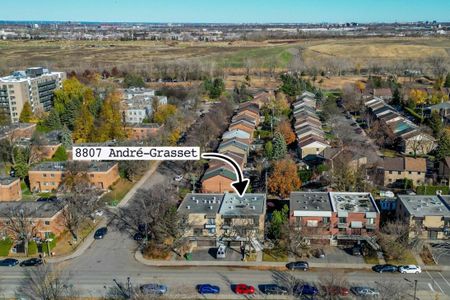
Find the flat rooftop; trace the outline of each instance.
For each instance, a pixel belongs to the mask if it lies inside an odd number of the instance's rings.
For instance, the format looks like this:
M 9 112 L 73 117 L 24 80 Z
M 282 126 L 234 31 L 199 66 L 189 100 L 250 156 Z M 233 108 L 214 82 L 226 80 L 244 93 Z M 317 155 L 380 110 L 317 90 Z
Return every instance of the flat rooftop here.
M 207 194 L 195 193 L 191 193 L 186 195 L 178 209 L 179 212 L 184 213 L 190 213 L 207 214 L 209 213 L 214 214 L 218 213 L 221 202 L 224 195 L 222 194 Z
M 450 217 L 450 210 L 438 196 L 418 195 L 398 195 L 398 198 L 401 202 L 410 215 L 417 217 L 434 216 L 441 216 Z
M 290 211 L 296 216 L 315 216 L 320 215 L 327 216 L 331 216 L 332 210 L 333 210 L 329 196 L 328 192 L 291 192 L 290 197 Z
M 222 204 L 219 210 L 219 214 L 226 216 L 255 215 L 264 214 L 266 206 L 266 194 L 250 194 L 248 193 L 241 197 L 234 193 L 226 193 L 223 199 Z
M 335 212 L 350 212 L 357 213 L 374 212 L 379 213 L 378 209 L 371 194 L 369 193 L 363 193 L 341 192 L 329 192 L 330 199 Z
M 0 202 L 0 218 L 7 218 L 11 216 L 11 213 L 20 213 L 20 210 L 23 210 L 25 216 L 35 218 L 51 218 L 62 209 L 54 203 L 48 202 L 26 201 L 15 201 L 13 202 Z

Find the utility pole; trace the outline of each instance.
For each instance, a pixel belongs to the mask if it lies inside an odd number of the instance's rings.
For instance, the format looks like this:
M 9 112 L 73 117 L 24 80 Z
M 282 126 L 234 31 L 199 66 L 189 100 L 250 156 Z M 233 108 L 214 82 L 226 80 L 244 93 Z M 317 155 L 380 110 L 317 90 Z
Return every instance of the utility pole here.
M 418 279 L 414 280 L 414 298 L 412 299 L 416 300 L 416 296 L 417 286 L 418 280 L 416 280 Z

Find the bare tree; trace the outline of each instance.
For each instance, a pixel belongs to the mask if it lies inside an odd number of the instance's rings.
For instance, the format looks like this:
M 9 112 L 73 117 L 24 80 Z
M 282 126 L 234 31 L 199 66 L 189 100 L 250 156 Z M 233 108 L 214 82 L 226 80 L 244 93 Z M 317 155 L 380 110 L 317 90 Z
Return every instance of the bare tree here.
M 36 221 L 32 216 L 32 211 L 24 206 L 19 206 L 14 209 L 10 210 L 7 217 L 8 221 L 5 226 L 6 232 L 7 232 L 13 235 L 15 240 L 23 241 L 24 245 L 25 253 L 28 257 L 28 247 L 29 243 L 32 239 L 38 233 Z
M 376 285 L 377 289 L 380 293 L 380 295 L 378 299 L 383 300 L 387 300 L 396 299 L 400 300 L 405 299 L 410 299 L 411 295 L 407 291 L 411 290 L 406 281 L 396 280 L 392 280 L 380 279 L 382 280 L 376 281 Z
M 287 223 L 289 224 L 285 224 L 283 231 L 284 231 L 283 235 L 285 238 L 286 247 L 289 253 L 293 254 L 297 257 L 302 257 L 308 254 L 311 248 L 310 241 L 308 237 L 308 234 L 303 226 L 296 222 Z
M 306 282 L 296 277 L 290 272 L 273 271 L 272 273 L 272 277 L 273 283 L 285 288 L 288 292 L 288 296 L 289 296 L 293 299 L 299 297 L 297 296 L 302 296 L 296 293 L 296 288 L 302 285 Z
M 114 224 L 118 229 L 132 234 L 139 233 L 144 234 L 144 244 L 148 241 L 153 241 L 151 246 L 160 248 L 163 251 L 174 251 L 183 246 L 185 241 L 183 235 L 188 225 L 186 216 L 178 214 L 175 203 L 178 199 L 175 192 L 171 186 L 165 185 L 157 185 L 148 190 L 141 189 L 137 191 L 135 198 L 128 206 L 119 208 L 114 215 L 115 219 Z
M 332 270 L 323 273 L 319 275 L 319 285 L 321 286 L 321 290 L 323 299 L 327 299 L 331 300 L 338 299 L 342 299 L 340 293 L 342 289 L 349 289 L 349 284 L 348 279 L 345 273 L 340 271 Z
M 25 270 L 25 277 L 17 292 L 18 295 L 22 298 L 47 300 L 72 299 L 77 299 L 77 294 L 75 290 L 69 282 L 69 277 L 58 269 L 46 264 L 33 268 Z

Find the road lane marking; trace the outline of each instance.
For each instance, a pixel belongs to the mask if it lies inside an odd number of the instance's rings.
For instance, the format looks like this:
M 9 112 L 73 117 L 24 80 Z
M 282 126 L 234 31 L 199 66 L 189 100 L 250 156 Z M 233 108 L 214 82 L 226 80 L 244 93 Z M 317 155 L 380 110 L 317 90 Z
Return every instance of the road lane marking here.
M 449 287 L 450 286 L 450 282 L 443 276 L 441 272 L 438 272 L 438 273 L 446 283 Z
M 431 291 L 434 293 L 435 291 L 431 284 L 432 283 L 428 283 L 428 285 Z
M 427 270 L 426 272 L 430 278 L 431 280 L 432 278 L 433 283 L 438 287 L 442 294 L 443 293 L 445 295 L 446 295 L 443 290 L 433 277 L 431 275 Z

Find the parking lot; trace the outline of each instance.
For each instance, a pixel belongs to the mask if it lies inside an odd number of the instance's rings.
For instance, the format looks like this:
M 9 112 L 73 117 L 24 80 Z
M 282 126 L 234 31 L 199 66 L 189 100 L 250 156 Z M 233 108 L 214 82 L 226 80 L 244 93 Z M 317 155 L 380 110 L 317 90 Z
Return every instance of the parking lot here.
M 337 247 L 325 247 L 321 249 L 323 249 L 325 253 L 325 258 L 320 258 L 312 257 L 308 259 L 308 262 L 323 263 L 338 263 L 359 264 L 365 264 L 363 256 L 355 256 L 351 255 L 350 248 L 346 249 L 342 249 Z
M 432 244 L 432 250 L 434 258 L 436 259 L 439 265 L 450 266 L 450 244 L 448 243 L 444 243 L 442 244 Z

